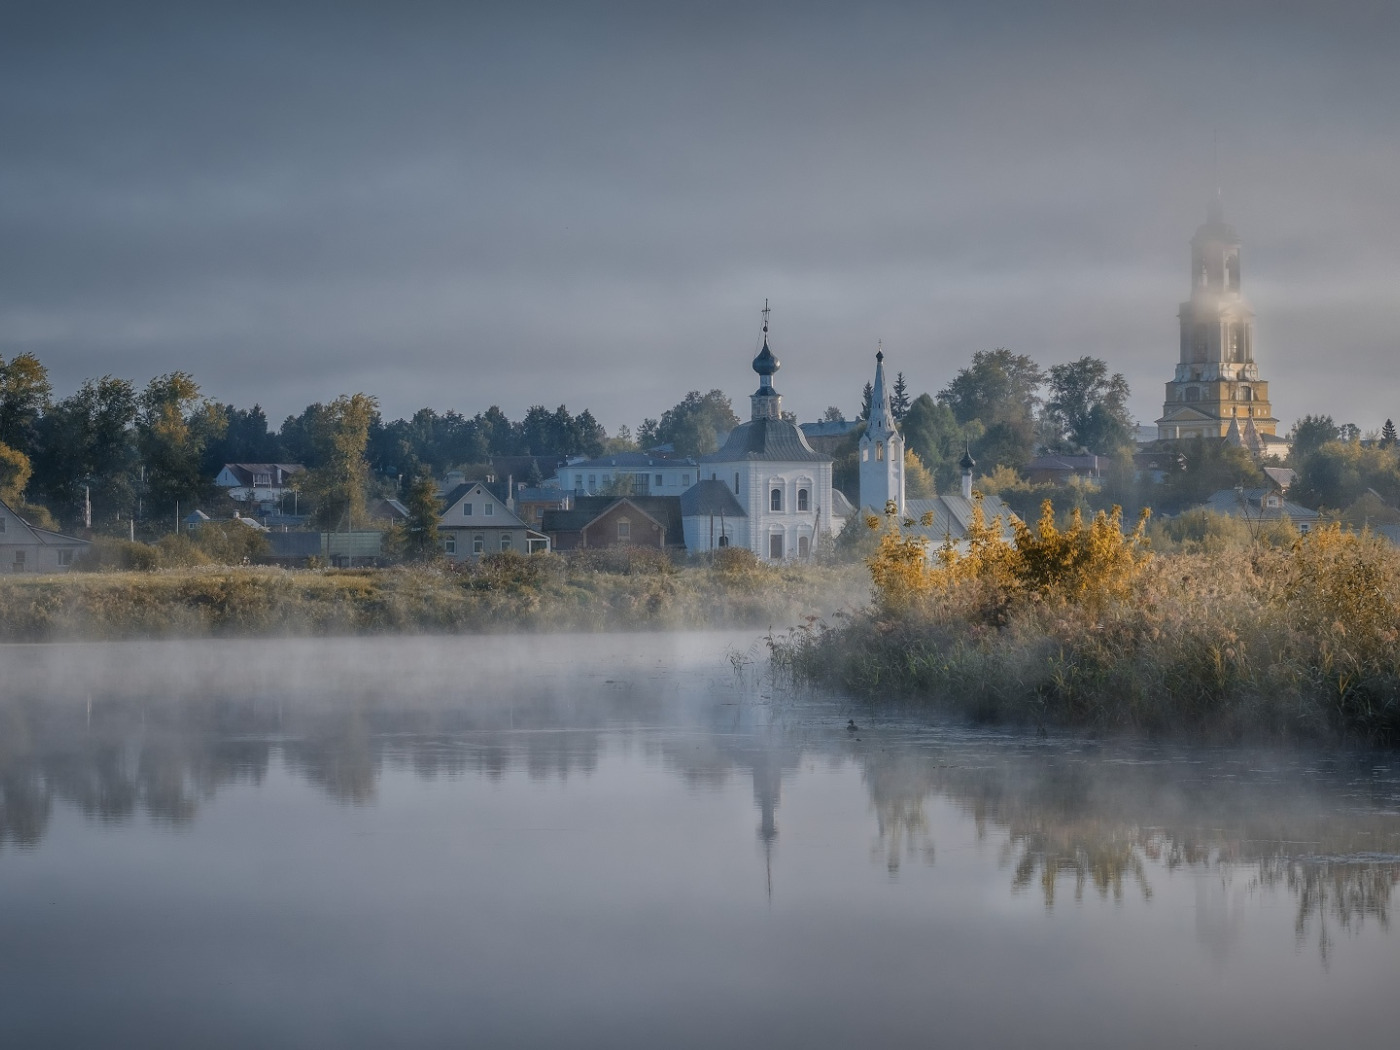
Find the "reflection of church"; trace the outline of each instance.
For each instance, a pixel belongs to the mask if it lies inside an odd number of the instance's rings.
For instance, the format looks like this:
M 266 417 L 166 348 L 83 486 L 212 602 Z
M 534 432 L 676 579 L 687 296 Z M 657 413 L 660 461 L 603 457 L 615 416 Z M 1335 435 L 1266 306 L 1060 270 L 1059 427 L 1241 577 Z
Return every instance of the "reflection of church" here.
M 1218 197 L 1210 206 L 1206 223 L 1198 228 L 1192 240 L 1191 298 L 1181 304 L 1179 360 L 1173 380 L 1167 383 L 1163 415 L 1157 422 L 1159 438 L 1169 440 L 1202 437 L 1228 438 L 1261 453 L 1286 444 L 1276 436 L 1277 419 L 1272 414 L 1267 382 L 1260 379 L 1255 357 L 1253 313 L 1241 293 L 1240 240 L 1234 229 L 1224 222 L 1222 205 Z

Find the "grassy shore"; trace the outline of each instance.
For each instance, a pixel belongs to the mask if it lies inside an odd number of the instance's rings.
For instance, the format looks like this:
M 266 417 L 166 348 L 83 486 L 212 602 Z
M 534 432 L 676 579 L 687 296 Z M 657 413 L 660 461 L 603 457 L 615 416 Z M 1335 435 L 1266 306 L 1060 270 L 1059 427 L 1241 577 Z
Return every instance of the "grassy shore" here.
M 867 611 L 797 628 L 772 640 L 776 668 L 800 680 L 834 685 L 870 699 L 936 704 L 981 720 L 1235 741 L 1333 740 L 1390 745 L 1400 744 L 1400 553 L 1382 541 L 1324 528 L 1289 545 L 1152 556 L 1114 526 L 1093 538 L 1089 527 L 1056 534 L 1052 524 L 1048 535 L 1025 529 L 1014 544 L 985 543 L 982 550 L 922 569 L 890 539 L 870 561 L 878 598 Z
M 738 550 L 712 564 L 676 567 L 663 558 L 636 552 L 569 557 L 555 555 L 491 556 L 461 572 L 430 568 L 299 571 L 255 567 L 170 569 L 151 572 L 102 572 L 0 577 L 0 641 L 21 641 L 171 637 L 317 635 L 369 632 L 503 631 L 521 629 L 585 630 L 789 625 L 807 615 L 868 599 L 868 586 L 861 567 L 808 565 L 770 568 Z

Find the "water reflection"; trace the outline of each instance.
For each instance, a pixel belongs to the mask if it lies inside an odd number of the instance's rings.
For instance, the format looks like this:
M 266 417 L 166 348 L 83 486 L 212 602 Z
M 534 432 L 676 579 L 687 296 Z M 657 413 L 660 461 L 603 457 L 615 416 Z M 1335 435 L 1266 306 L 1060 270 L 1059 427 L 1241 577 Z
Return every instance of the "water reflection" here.
M 1195 920 L 1199 941 L 1215 959 L 1228 956 L 1240 935 L 1246 903 L 1260 893 L 1291 897 L 1295 937 L 1329 959 L 1340 933 L 1389 928 L 1389 902 L 1400 873 L 1397 765 L 1391 760 L 1333 759 L 1323 766 L 1299 756 L 1041 741 L 864 715 L 860 737 L 844 732 L 845 709 L 837 702 L 776 697 L 752 668 L 726 662 L 715 639 L 665 642 L 584 640 L 580 646 L 533 638 L 464 653 L 462 640 L 422 643 L 409 662 L 395 661 L 389 640 L 336 650 L 333 673 L 298 674 L 292 648 L 250 671 L 236 644 L 146 648 L 144 661 L 123 650 L 123 675 L 110 675 L 111 648 L 69 647 L 60 673 L 33 652 L 5 654 L 20 668 L 0 685 L 0 851 L 40 849 L 58 807 L 71 807 L 97 825 L 123 825 L 140 816 L 163 826 L 189 827 L 224 788 L 261 785 L 276 765 L 343 806 L 373 806 L 386 770 L 407 770 L 423 782 L 479 777 L 496 784 L 518 772 L 536 783 L 591 778 L 610 762 L 655 761 L 694 791 L 714 791 L 740 776 L 751 781 L 756 835 L 770 896 L 781 842 L 784 793 L 803 790 L 806 767 L 858 771 L 873 819 L 872 834 L 857 843 L 893 878 L 908 864 L 937 864 L 938 807 L 952 807 L 978 840 L 993 843 L 1006 890 L 1057 909 L 1062 899 L 1152 902 L 1158 881 L 1178 871 L 1196 873 Z

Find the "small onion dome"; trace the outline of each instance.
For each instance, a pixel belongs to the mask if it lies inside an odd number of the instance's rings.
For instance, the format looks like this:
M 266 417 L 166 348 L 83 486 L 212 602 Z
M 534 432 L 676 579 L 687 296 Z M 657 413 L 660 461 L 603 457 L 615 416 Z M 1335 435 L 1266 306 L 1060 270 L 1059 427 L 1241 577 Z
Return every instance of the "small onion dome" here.
M 762 349 L 752 362 L 753 369 L 758 375 L 770 377 L 780 369 L 780 362 L 769 348 L 765 337 Z
M 970 454 L 970 449 L 965 442 L 965 449 L 964 456 L 959 460 L 959 465 L 963 472 L 969 472 L 975 467 L 976 463 Z

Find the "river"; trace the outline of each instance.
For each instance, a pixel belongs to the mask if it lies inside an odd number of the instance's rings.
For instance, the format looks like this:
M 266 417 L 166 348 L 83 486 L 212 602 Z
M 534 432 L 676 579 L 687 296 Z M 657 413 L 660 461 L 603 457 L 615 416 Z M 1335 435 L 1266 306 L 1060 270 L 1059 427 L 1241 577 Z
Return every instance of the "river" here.
M 1036 736 L 869 708 L 836 695 L 788 692 L 769 680 L 763 644 L 751 634 L 685 633 L 0 646 L 0 1045 L 11 1047 L 350 1047 L 1351 1046 L 1393 1043 L 1400 942 L 1389 927 L 1391 893 L 1400 877 L 1400 762 L 1393 754 L 1254 751 Z

